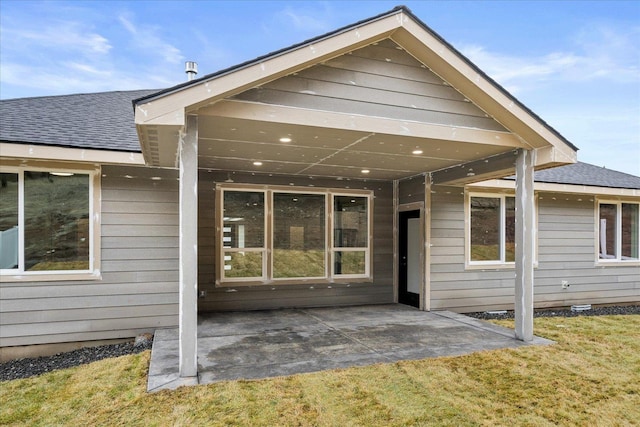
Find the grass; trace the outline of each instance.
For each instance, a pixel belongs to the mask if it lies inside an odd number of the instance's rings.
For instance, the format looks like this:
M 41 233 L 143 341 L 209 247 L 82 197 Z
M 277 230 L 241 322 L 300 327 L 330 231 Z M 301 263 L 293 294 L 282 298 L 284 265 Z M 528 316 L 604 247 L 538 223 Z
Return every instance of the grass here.
M 477 426 L 481 425 L 536 426 L 568 425 L 615 426 L 637 425 L 640 418 L 640 316 L 615 316 L 535 319 L 536 334 L 557 341 L 557 345 L 482 352 L 460 357 L 430 359 L 322 372 L 256 381 L 233 381 L 149 394 L 145 392 L 149 352 L 102 361 L 33 378 L 0 383 L 0 424 L 40 426 L 65 425 L 137 425 L 152 426 L 181 425 L 348 426 Z M 511 321 L 501 321 L 501 325 L 512 326 Z

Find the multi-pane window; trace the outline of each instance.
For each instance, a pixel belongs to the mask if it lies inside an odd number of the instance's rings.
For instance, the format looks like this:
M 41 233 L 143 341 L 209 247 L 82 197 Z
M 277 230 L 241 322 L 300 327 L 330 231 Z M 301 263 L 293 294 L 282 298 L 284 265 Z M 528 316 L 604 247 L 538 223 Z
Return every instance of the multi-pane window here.
M 282 281 L 300 279 L 316 279 L 368 277 L 370 269 L 369 261 L 370 253 L 370 196 L 359 194 L 335 194 L 330 191 L 281 190 L 221 187 L 222 244 L 220 278 L 224 282 Z
M 469 195 L 469 235 L 468 258 L 469 263 L 510 263 L 515 261 L 515 198 L 503 195 Z
M 636 203 L 614 202 L 604 201 L 599 203 L 599 207 L 598 211 L 599 215 L 599 259 L 603 261 L 638 261 L 640 249 L 639 243 L 640 237 L 640 204 Z
M 0 270 L 5 274 L 13 275 L 26 273 L 59 272 L 87 272 L 92 269 L 91 222 L 92 215 L 91 200 L 91 174 L 79 172 L 27 170 L 17 169 L 13 171 L 8 170 L 0 173 Z

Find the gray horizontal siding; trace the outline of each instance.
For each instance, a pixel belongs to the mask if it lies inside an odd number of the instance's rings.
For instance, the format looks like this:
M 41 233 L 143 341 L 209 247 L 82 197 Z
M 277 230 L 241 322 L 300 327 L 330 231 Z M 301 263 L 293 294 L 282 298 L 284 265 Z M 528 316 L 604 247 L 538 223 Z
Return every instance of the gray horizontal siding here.
M 374 279 L 372 283 L 329 284 L 325 283 L 313 283 L 280 285 L 276 284 L 252 286 L 215 287 L 216 262 L 215 251 L 215 195 L 213 190 L 217 181 L 221 183 L 229 178 L 229 174 L 201 171 L 199 191 L 199 288 L 206 291 L 206 298 L 199 299 L 199 311 L 251 310 L 289 307 L 309 307 L 388 303 L 393 302 L 393 200 L 392 183 L 371 183 L 356 180 L 344 181 L 325 179 L 312 179 L 304 177 L 295 177 L 240 174 L 232 174 L 233 181 L 237 183 L 247 183 L 304 187 L 347 189 L 368 189 L 374 191 L 373 258 L 372 270 Z
M 445 125 L 505 131 L 503 127 L 429 70 L 391 41 L 385 41 L 363 48 L 313 67 L 236 95 L 234 99 L 270 104 L 405 120 Z
M 178 239 L 177 172 L 147 168 L 103 166 L 102 170 L 101 195 L 101 280 L 82 281 L 3 283 L 0 295 L 0 338 L 2 346 L 110 339 L 130 337 L 160 327 L 176 326 L 177 322 L 178 302 Z
M 399 181 L 398 186 L 398 201 L 399 205 L 413 203 L 424 203 L 425 197 L 425 175 L 420 175 Z
M 538 200 L 538 265 L 535 270 L 534 305 L 540 308 L 589 303 L 594 304 L 605 304 L 635 302 L 640 302 L 640 266 L 596 266 L 595 241 L 595 204 L 588 197 L 541 193 Z M 433 309 L 446 309 L 463 312 L 514 308 L 514 269 L 465 269 L 464 238 L 464 197 L 459 188 L 434 187 L 432 209 L 431 305 Z M 561 283 L 565 279 L 571 286 L 562 290 Z

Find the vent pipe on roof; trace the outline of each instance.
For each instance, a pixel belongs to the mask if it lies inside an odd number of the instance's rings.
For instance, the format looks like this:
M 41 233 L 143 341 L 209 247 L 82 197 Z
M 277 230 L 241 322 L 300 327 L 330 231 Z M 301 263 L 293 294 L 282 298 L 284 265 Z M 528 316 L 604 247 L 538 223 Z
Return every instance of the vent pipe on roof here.
M 197 63 L 193 61 L 186 61 L 185 64 L 185 71 L 188 77 L 187 76 L 188 81 L 190 81 L 194 79 L 197 73 Z

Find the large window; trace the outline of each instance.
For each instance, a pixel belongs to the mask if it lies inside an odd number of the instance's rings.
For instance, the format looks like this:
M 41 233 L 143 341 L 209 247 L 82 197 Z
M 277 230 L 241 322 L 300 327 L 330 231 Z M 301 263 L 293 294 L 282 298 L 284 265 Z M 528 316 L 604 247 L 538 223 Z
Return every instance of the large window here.
M 326 223 L 325 214 L 326 196 L 318 194 L 284 193 L 273 193 L 273 277 L 277 279 L 284 278 L 299 278 L 326 277 Z
M 303 189 L 260 189 L 219 186 L 220 215 L 222 223 L 221 246 L 218 281 L 236 283 L 293 282 L 301 280 L 335 280 L 357 278 L 368 278 L 370 274 L 370 192 L 357 192 L 352 194 Z
M 73 171 L 47 171 L 15 168 L 0 171 L 0 269 L 4 276 L 14 275 L 56 273 L 87 273 L 92 271 L 92 186 L 93 173 Z
M 602 261 L 638 261 L 640 249 L 639 243 L 640 239 L 640 204 L 633 203 L 601 201 L 598 205 L 599 227 L 598 239 L 599 243 L 599 259 Z
M 469 265 L 500 264 L 514 263 L 515 259 L 515 201 L 514 197 L 503 195 L 470 194 L 468 202 L 468 230 L 467 261 Z

